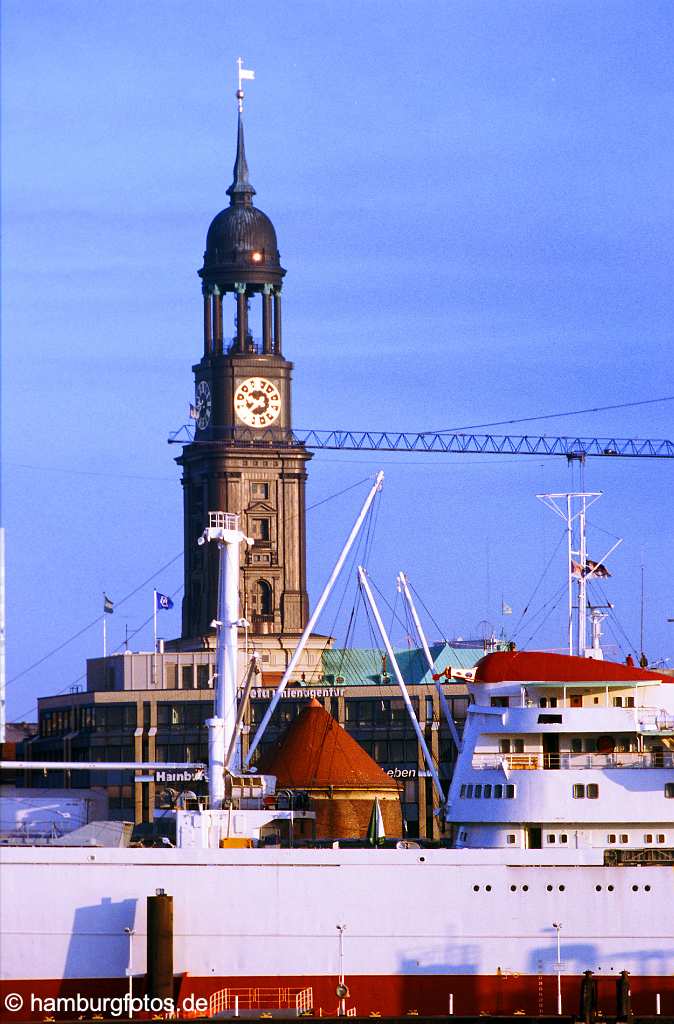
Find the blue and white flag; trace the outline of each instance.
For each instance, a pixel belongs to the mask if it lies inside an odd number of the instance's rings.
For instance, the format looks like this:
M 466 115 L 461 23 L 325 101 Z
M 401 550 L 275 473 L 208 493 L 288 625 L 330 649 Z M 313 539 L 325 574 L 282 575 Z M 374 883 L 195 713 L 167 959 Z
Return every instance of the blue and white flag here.
M 170 597 L 155 591 L 156 606 L 157 610 L 168 610 L 174 607 L 174 603 Z

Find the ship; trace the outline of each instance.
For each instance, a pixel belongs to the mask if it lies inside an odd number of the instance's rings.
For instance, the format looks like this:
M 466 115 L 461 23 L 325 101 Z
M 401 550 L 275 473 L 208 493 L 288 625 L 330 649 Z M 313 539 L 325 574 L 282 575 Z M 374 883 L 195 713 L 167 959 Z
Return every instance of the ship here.
M 206 1012 L 277 1008 L 319 1014 L 559 1013 L 577 1008 L 581 987 L 591 979 L 599 1010 L 614 1012 L 616 985 L 630 986 L 634 1012 L 674 1014 L 674 679 L 663 673 L 588 657 L 513 650 L 487 654 L 468 683 L 472 699 L 445 810 L 452 848 L 404 840 L 379 846 L 266 847 L 258 843 L 260 824 L 285 815 L 270 776 L 223 773 L 212 798 L 225 809 L 188 809 L 177 811 L 177 848 L 5 847 L 1 850 L 2 1003 L 6 1020 L 70 1016 L 77 1007 L 104 1009 L 106 999 L 145 992 L 148 908 L 153 899 L 172 899 L 171 1015 L 187 1016 L 195 1006 Z M 218 716 L 209 722 L 213 741 L 209 773 L 223 756 L 224 733 Z M 22 1014 L 6 1012 L 10 996 Z

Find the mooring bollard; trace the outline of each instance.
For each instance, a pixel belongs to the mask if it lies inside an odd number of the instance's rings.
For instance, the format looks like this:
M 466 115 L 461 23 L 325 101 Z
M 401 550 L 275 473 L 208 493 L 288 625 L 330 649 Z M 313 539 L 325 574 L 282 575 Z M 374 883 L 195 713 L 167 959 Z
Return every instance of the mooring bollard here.
M 597 1003 L 597 983 L 591 970 L 585 970 L 581 981 L 579 1014 L 580 1020 L 585 1024 L 593 1024 L 596 1015 Z
M 631 996 L 629 977 L 629 972 L 623 969 L 616 981 L 616 1022 L 630 1022 L 632 1019 Z

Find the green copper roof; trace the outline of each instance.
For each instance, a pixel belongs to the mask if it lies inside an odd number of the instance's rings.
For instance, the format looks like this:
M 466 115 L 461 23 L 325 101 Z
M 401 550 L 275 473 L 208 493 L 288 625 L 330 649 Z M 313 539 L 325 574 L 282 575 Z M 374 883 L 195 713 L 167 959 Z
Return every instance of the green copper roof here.
M 322 656 L 323 672 L 326 683 L 335 683 L 338 676 L 348 686 L 392 685 L 396 682 L 389 660 L 384 663 L 382 651 L 375 649 L 338 648 L 325 651 Z M 485 655 L 483 647 L 455 647 L 445 641 L 429 646 L 436 672 L 443 672 L 445 668 L 470 669 Z M 405 682 L 411 685 L 433 685 L 432 675 L 428 667 L 422 648 L 410 648 L 394 652 Z M 388 674 L 388 678 L 381 678 L 384 671 Z

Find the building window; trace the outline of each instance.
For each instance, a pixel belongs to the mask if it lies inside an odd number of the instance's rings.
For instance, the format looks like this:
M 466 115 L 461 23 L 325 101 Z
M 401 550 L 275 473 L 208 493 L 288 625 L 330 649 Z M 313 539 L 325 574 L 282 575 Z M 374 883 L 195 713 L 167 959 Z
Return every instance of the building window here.
M 208 689 L 210 684 L 210 668 L 208 664 L 197 666 L 197 689 Z
M 468 784 L 466 788 L 466 798 L 468 799 L 472 799 L 473 795 L 473 786 L 472 784 Z
M 568 838 L 567 834 L 561 834 L 560 837 L 560 843 L 565 844 L 568 842 Z
M 516 841 L 516 837 L 515 834 L 508 834 L 507 837 L 507 843 L 510 845 L 514 845 Z
M 258 543 L 269 543 L 270 539 L 270 520 L 266 517 L 256 518 L 251 519 L 251 537 Z
M 425 711 L 426 721 L 432 722 L 434 718 L 433 697 L 431 696 L 426 696 L 425 701 Z
M 181 679 L 182 689 L 194 689 L 194 680 L 193 665 L 182 665 Z
M 539 706 L 542 708 L 556 708 L 558 703 L 558 697 L 542 697 L 539 701 Z
M 515 787 L 512 783 L 505 786 L 505 799 L 514 799 L 515 795 Z
M 256 481 L 251 483 L 250 487 L 251 491 L 251 499 L 258 500 L 265 500 L 269 498 L 269 482 L 262 482 Z
M 574 784 L 572 790 L 572 794 L 573 798 L 578 799 L 585 798 L 585 784 Z
M 621 844 L 627 844 L 629 841 L 629 836 L 626 834 L 621 834 L 620 839 Z
M 609 844 L 615 844 L 616 842 L 616 835 L 614 834 L 610 834 L 607 836 L 607 840 Z
M 509 738 L 499 740 L 499 750 L 501 754 L 509 754 L 511 751 L 511 742 Z
M 483 796 L 487 799 L 491 799 L 492 795 L 492 784 L 485 784 L 483 790 Z
M 466 788 L 467 788 L 465 784 L 462 784 L 460 788 L 460 798 L 465 798 L 466 794 Z
M 653 835 L 651 834 L 645 834 L 644 837 L 644 842 L 648 844 L 652 843 L 653 841 Z
M 674 799 L 674 782 L 669 782 L 664 784 L 664 794 L 665 798 Z
M 253 607 L 254 613 L 263 616 L 273 616 L 273 593 L 271 585 L 266 580 L 258 580 L 255 585 L 253 595 Z
M 477 784 L 476 786 L 475 784 L 475 798 L 478 799 L 482 797 L 482 786 L 481 784 Z
M 555 834 L 548 834 L 547 837 L 547 843 L 549 844 L 553 844 L 556 842 L 556 838 Z
M 572 694 L 570 697 L 570 707 L 575 708 L 582 707 L 582 699 L 583 701 L 582 695 L 576 694 Z
M 657 839 L 658 843 L 665 843 L 666 838 L 664 834 L 658 834 Z
M 494 799 L 503 799 L 503 784 L 494 784 Z
M 165 665 L 165 672 L 166 688 L 173 689 L 178 689 L 178 665 L 175 663 L 169 663 Z
M 588 799 L 598 799 L 598 784 L 587 784 L 586 794 Z
M 507 708 L 509 705 L 509 698 L 506 696 L 492 696 L 490 699 L 490 706 L 493 707 Z
M 579 737 L 573 737 L 571 740 L 571 753 L 582 753 L 582 739 Z

